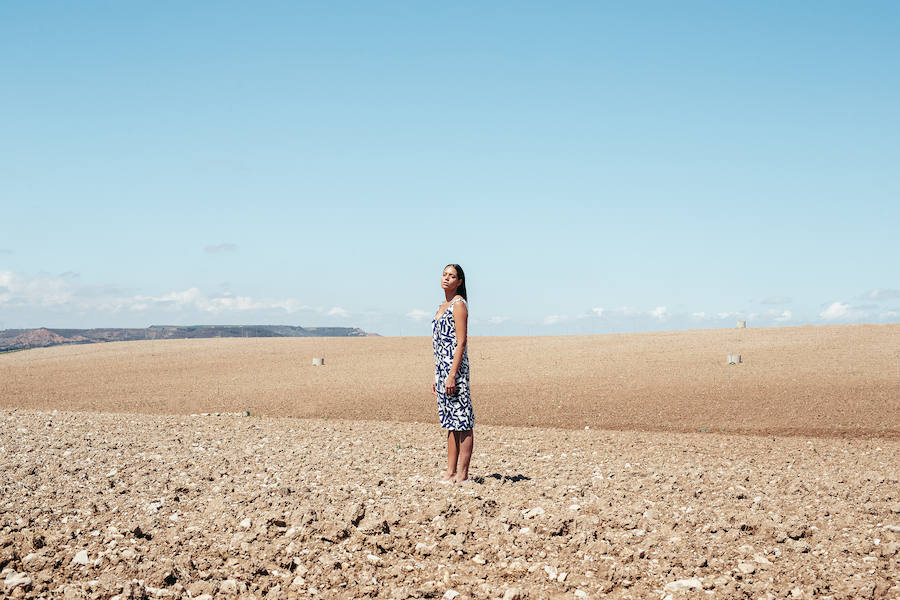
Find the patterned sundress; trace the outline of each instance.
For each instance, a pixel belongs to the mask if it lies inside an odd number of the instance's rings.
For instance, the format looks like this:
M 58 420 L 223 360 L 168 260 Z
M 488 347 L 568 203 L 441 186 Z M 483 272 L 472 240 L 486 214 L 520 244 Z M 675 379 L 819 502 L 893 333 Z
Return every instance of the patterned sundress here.
M 448 308 L 433 321 L 433 344 L 435 363 L 435 381 L 439 419 L 442 428 L 455 431 L 466 431 L 474 429 L 475 419 L 469 388 L 469 366 L 467 350 L 464 350 L 456 378 L 457 390 L 451 397 L 446 394 L 445 382 L 451 368 L 457 345 L 455 322 L 453 316 L 453 305 L 458 301 L 466 302 L 460 298 L 453 301 Z

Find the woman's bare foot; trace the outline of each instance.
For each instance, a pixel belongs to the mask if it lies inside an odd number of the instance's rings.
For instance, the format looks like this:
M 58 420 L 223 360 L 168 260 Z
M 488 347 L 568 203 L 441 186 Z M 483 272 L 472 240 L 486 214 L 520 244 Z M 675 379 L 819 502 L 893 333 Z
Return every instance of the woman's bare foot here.
M 456 477 L 456 473 L 448 471 L 443 471 L 440 476 L 438 480 L 441 483 L 451 483 L 455 481 Z

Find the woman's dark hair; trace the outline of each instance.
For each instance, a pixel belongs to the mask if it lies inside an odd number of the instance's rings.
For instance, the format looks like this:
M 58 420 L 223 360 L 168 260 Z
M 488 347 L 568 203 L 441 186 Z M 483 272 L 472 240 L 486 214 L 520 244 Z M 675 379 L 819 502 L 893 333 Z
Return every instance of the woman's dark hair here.
M 456 292 L 461 296 L 467 301 L 468 300 L 467 296 L 466 283 L 465 275 L 462 267 L 458 264 L 449 264 L 444 267 L 453 267 L 456 271 L 458 278 L 461 282 Z

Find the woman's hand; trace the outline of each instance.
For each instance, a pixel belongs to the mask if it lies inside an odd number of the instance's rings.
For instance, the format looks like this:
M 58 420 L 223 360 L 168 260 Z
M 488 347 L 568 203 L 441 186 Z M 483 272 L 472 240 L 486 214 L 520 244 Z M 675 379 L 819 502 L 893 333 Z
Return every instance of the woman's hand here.
M 457 390 L 456 379 L 456 373 L 451 373 L 447 376 L 445 385 L 446 395 L 451 396 L 455 394 Z
M 432 381 L 431 386 L 431 390 L 434 396 L 435 395 L 436 397 L 437 393 L 437 390 L 436 385 L 434 381 Z

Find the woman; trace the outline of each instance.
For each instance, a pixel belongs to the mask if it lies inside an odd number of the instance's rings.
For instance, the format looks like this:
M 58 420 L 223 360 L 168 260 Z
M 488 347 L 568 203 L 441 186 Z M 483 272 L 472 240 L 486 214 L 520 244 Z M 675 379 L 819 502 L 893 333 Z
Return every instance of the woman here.
M 460 483 L 467 480 L 473 445 L 474 414 L 469 391 L 469 367 L 467 353 L 467 297 L 465 276 L 462 267 L 456 263 L 445 266 L 441 279 L 441 284 L 446 299 L 440 306 L 433 322 L 433 342 L 435 369 L 432 391 L 436 396 L 441 427 L 447 430 L 447 447 L 448 459 L 447 468 L 439 478 L 442 483 Z

